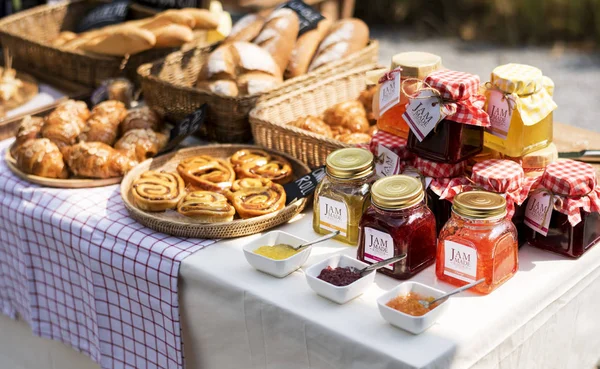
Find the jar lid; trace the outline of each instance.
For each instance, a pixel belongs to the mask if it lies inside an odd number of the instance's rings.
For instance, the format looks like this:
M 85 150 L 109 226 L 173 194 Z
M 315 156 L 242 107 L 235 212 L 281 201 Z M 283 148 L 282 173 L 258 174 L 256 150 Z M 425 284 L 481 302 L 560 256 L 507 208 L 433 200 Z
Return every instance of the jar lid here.
M 538 150 L 523 156 L 519 159 L 515 160 L 520 163 L 524 169 L 544 168 L 558 159 L 558 151 L 556 146 L 554 143 L 550 143 L 550 145 L 545 148 Z
M 421 181 L 413 177 L 405 175 L 394 175 L 378 179 L 373 185 L 371 189 L 371 201 L 378 207 L 389 209 L 400 209 L 410 207 L 415 205 L 422 201 L 424 197 L 423 187 Z
M 506 202 L 505 198 L 498 194 L 485 191 L 469 191 L 458 194 L 453 201 L 453 211 L 462 216 L 475 219 L 483 219 L 501 216 L 506 214 Z
M 402 77 L 423 79 L 432 72 L 441 68 L 442 58 L 437 55 L 425 52 L 406 52 L 397 54 L 392 57 L 392 69 L 396 69 L 398 67 L 402 67 Z
M 515 93 L 519 95 L 531 94 L 536 92 L 543 87 L 543 75 L 541 70 L 533 66 L 522 64 L 510 63 L 496 67 L 492 72 L 492 83 L 507 93 Z
M 326 169 L 328 174 L 334 177 L 342 179 L 356 179 L 365 177 L 373 173 L 373 154 L 367 150 L 359 148 L 344 148 L 335 151 L 328 155 L 326 162 Z
M 565 196 L 574 197 L 585 196 L 593 191 L 597 185 L 596 173 L 593 167 L 589 164 L 577 161 L 565 159 L 567 160 L 559 160 L 547 166 L 544 174 L 542 177 L 540 185 L 545 188 L 560 196 Z
M 365 75 L 366 83 L 368 86 L 377 85 L 379 81 L 379 80 L 384 74 L 388 72 L 389 71 L 385 68 L 382 68 L 378 69 L 367 71 Z

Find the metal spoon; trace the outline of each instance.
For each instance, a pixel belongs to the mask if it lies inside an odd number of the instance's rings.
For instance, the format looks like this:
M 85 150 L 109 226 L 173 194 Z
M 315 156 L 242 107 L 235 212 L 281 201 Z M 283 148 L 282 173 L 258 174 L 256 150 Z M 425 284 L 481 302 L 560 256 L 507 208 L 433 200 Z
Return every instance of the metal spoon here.
M 425 307 L 427 310 L 433 304 L 442 300 L 444 300 L 453 295 L 457 294 L 477 285 L 485 281 L 485 279 L 481 279 L 477 281 L 476 281 L 454 290 L 437 298 L 430 302 L 423 300 L 419 300 L 419 303 Z
M 362 269 L 358 269 L 353 267 L 350 267 L 352 270 L 358 272 L 361 276 L 361 277 L 372 271 L 379 269 L 386 266 L 390 264 L 396 263 L 406 258 L 406 254 L 403 254 L 398 256 L 383 260 L 379 262 L 370 265 Z
M 337 231 L 335 231 L 324 236 L 316 239 L 312 241 L 307 242 L 297 246 L 291 246 L 293 249 L 298 250 L 305 247 L 328 240 L 340 234 L 340 231 L 335 230 Z

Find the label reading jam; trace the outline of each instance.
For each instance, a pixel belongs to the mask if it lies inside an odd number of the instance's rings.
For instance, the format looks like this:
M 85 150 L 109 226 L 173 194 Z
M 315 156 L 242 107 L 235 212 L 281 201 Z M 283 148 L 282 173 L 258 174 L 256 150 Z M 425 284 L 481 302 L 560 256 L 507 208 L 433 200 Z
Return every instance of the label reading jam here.
M 379 177 L 384 177 L 393 175 L 400 174 L 400 161 L 398 155 L 380 143 L 378 145 L 378 157 L 376 163 L 376 175 Z
M 322 196 L 319 196 L 320 228 L 331 231 L 339 230 L 342 237 L 347 236 L 348 218 L 348 211 L 345 203 Z
M 503 139 L 507 138 L 513 111 L 512 108 L 516 103 L 512 97 L 506 96 L 501 91 L 492 90 L 489 95 L 488 102 L 487 112 L 490 118 L 491 126 L 485 129 L 491 134 Z
M 438 97 L 430 90 L 424 90 L 419 93 L 417 97 L 409 99 L 409 103 L 403 117 L 411 129 L 411 130 L 420 142 L 425 138 L 446 115 L 442 113 Z
M 551 196 L 545 192 L 537 192 L 528 199 L 525 215 L 524 223 L 530 228 L 546 237 L 547 235 L 549 226 L 553 208 L 553 203 L 551 209 Z
M 382 116 L 385 112 L 399 103 L 400 101 L 401 74 L 400 70 L 395 70 L 390 73 L 394 77 L 382 83 L 379 89 L 379 116 Z
M 444 243 L 444 274 L 451 277 L 470 283 L 476 281 L 477 271 L 477 253 L 475 249 L 453 241 L 445 240 Z
M 370 262 L 375 263 L 394 257 L 394 252 L 395 248 L 393 239 L 389 234 L 367 227 L 364 230 L 365 234 L 364 245 L 364 260 Z M 393 270 L 393 263 L 384 267 L 386 269 Z

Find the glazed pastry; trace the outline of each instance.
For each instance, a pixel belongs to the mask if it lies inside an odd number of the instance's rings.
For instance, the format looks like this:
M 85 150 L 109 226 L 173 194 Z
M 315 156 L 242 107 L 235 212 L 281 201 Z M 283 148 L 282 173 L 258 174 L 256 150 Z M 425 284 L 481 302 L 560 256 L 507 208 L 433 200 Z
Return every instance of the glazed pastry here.
M 335 126 L 337 127 L 331 127 L 332 134 L 335 139 L 340 136 L 352 133 L 352 131 L 351 130 L 340 126 Z
M 242 165 L 252 161 L 258 161 L 263 164 L 265 164 L 271 159 L 271 155 L 266 152 L 262 150 L 254 149 L 242 149 L 233 154 L 229 159 L 234 168 L 236 172 L 240 169 Z
M 16 153 L 16 161 L 17 167 L 26 173 L 49 178 L 57 178 L 64 179 L 68 177 L 68 172 L 63 160 L 63 156 L 57 146 L 49 140 L 44 138 L 39 138 L 24 142 L 19 148 Z
M 332 138 L 333 136 L 331 129 L 325 122 L 318 118 L 313 116 L 305 116 L 307 117 L 302 117 L 289 124 L 292 126 L 299 128 L 319 134 L 327 137 Z
M 101 179 L 119 177 L 123 175 L 138 163 L 132 160 L 124 154 L 101 142 L 82 142 L 75 145 L 65 148 L 63 152 L 66 162 L 71 172 L 76 176 L 80 177 L 99 178 Z
M 278 184 L 285 184 L 291 181 L 293 176 L 292 168 L 289 162 L 285 158 L 277 156 L 272 156 L 270 160 L 265 164 L 261 164 L 261 161 L 251 161 L 242 165 L 239 171 L 240 178 L 267 178 Z
M 353 133 L 359 132 L 366 133 L 370 127 L 364 106 L 359 101 L 353 100 L 340 103 L 335 105 L 324 112 L 324 121 L 333 128 L 336 127 L 342 127 L 348 129 Z
M 73 113 L 78 116 L 81 120 L 85 122 L 89 118 L 91 113 L 88 108 L 86 103 L 82 101 L 68 100 L 60 104 L 59 104 L 55 110 L 64 111 L 68 111 Z
M 86 123 L 82 131 L 78 137 L 78 142 L 101 142 L 111 146 L 115 144 L 118 132 L 118 124 L 117 124 L 107 116 L 96 114 L 92 114 L 92 116 Z
M 193 218 L 199 222 L 204 223 L 215 223 L 232 221 L 235 214 L 235 210 L 233 206 L 229 204 L 226 197 L 222 194 L 209 191 L 194 191 L 187 194 L 182 198 L 177 206 L 177 211 L 181 214 Z
M 175 209 L 185 194 L 185 185 L 183 179 L 176 173 L 167 172 L 147 171 L 132 183 L 131 192 L 134 204 L 141 210 L 157 212 L 169 209 Z
M 268 187 L 243 189 L 232 193 L 231 197 L 231 201 L 237 212 L 243 220 L 244 219 L 269 214 L 282 209 L 285 207 L 286 195 L 283 186 L 272 182 Z
M 150 129 L 154 131 L 160 131 L 162 128 L 162 120 L 158 114 L 151 109 L 147 107 L 142 108 L 130 110 L 127 114 L 125 118 L 120 125 L 120 131 L 122 136 L 128 131 L 135 129 Z
M 220 192 L 229 189 L 235 179 L 235 173 L 231 165 L 224 160 L 205 155 L 201 155 L 182 160 L 177 166 L 177 170 L 187 184 L 198 190 L 203 190 Z
M 242 179 L 238 179 L 234 181 L 231 187 L 230 191 L 235 192 L 241 190 L 253 188 L 260 188 L 267 187 L 273 182 L 269 179 L 265 178 L 244 178 Z
M 351 134 L 347 134 L 341 135 L 336 137 L 336 139 L 342 142 L 349 144 L 366 144 L 370 143 L 371 139 L 370 135 L 366 133 L 349 133 Z
M 91 113 L 92 117 L 95 116 L 103 116 L 108 118 L 111 122 L 117 126 L 124 120 L 127 115 L 127 110 L 125 106 L 122 102 L 115 100 L 108 100 L 98 104 L 92 109 Z
M 49 139 L 57 145 L 61 149 L 67 146 L 73 145 L 76 141 L 84 126 L 85 126 L 85 122 L 73 111 L 60 109 L 56 108 L 46 119 L 46 121 L 42 127 L 41 132 L 42 137 Z
M 16 152 L 21 145 L 26 142 L 40 137 L 41 129 L 44 123 L 44 119 L 40 117 L 33 117 L 28 115 L 22 119 L 16 134 L 16 139 L 11 148 L 11 154 L 14 158 L 16 156 Z
M 156 155 L 167 143 L 167 136 L 163 134 L 155 132 L 150 129 L 135 129 L 127 131 L 115 144 L 115 149 L 125 151 L 133 159 L 139 162 L 141 162 Z

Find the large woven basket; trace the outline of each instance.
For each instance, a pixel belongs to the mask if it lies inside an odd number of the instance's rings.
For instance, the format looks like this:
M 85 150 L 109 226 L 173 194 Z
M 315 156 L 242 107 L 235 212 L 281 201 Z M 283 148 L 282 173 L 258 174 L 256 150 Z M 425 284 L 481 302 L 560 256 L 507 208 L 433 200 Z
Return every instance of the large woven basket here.
M 174 120 L 180 120 L 207 102 L 208 110 L 204 133 L 211 140 L 222 142 L 247 142 L 251 137 L 251 131 L 248 119 L 248 114 L 262 96 L 261 94 L 231 98 L 196 89 L 195 85 L 202 65 L 210 53 L 211 49 L 206 47 L 187 51 L 176 52 L 163 59 L 150 64 L 142 65 L 138 70 L 146 103 L 160 113 Z M 286 80 L 276 91 L 280 93 L 297 90 L 324 78 L 358 66 L 376 62 L 378 57 L 378 42 L 374 40 L 364 49 L 338 61 L 333 62 L 305 75 Z
M 306 87 L 294 91 L 274 94 L 270 95 L 268 99 L 262 100 L 250 114 L 250 122 L 255 143 L 264 147 L 287 153 L 314 168 L 325 164 L 328 154 L 340 148 L 353 146 L 287 124 L 307 115 L 319 116 L 328 108 L 338 103 L 350 100 L 355 100 L 366 87 L 365 73 L 377 66 L 373 64 L 356 68 L 328 78 Z
M 78 51 L 68 51 L 52 46 L 51 42 L 61 31 L 74 30 L 77 24 L 87 12 L 97 6 L 111 1 L 107 0 L 74 0 L 51 5 L 43 5 L 3 18 L 0 22 L 0 41 L 10 52 L 13 57 L 13 65 L 20 70 L 35 71 L 72 81 L 91 87 L 98 85 L 105 79 L 117 77 L 123 73 L 134 81 L 136 77 L 136 70 L 139 65 L 158 59 L 178 49 L 171 48 L 154 49 L 131 56 L 128 60 L 118 57 L 100 55 Z M 136 19 L 148 17 L 154 15 L 156 11 L 133 4 L 130 9 L 132 18 Z

